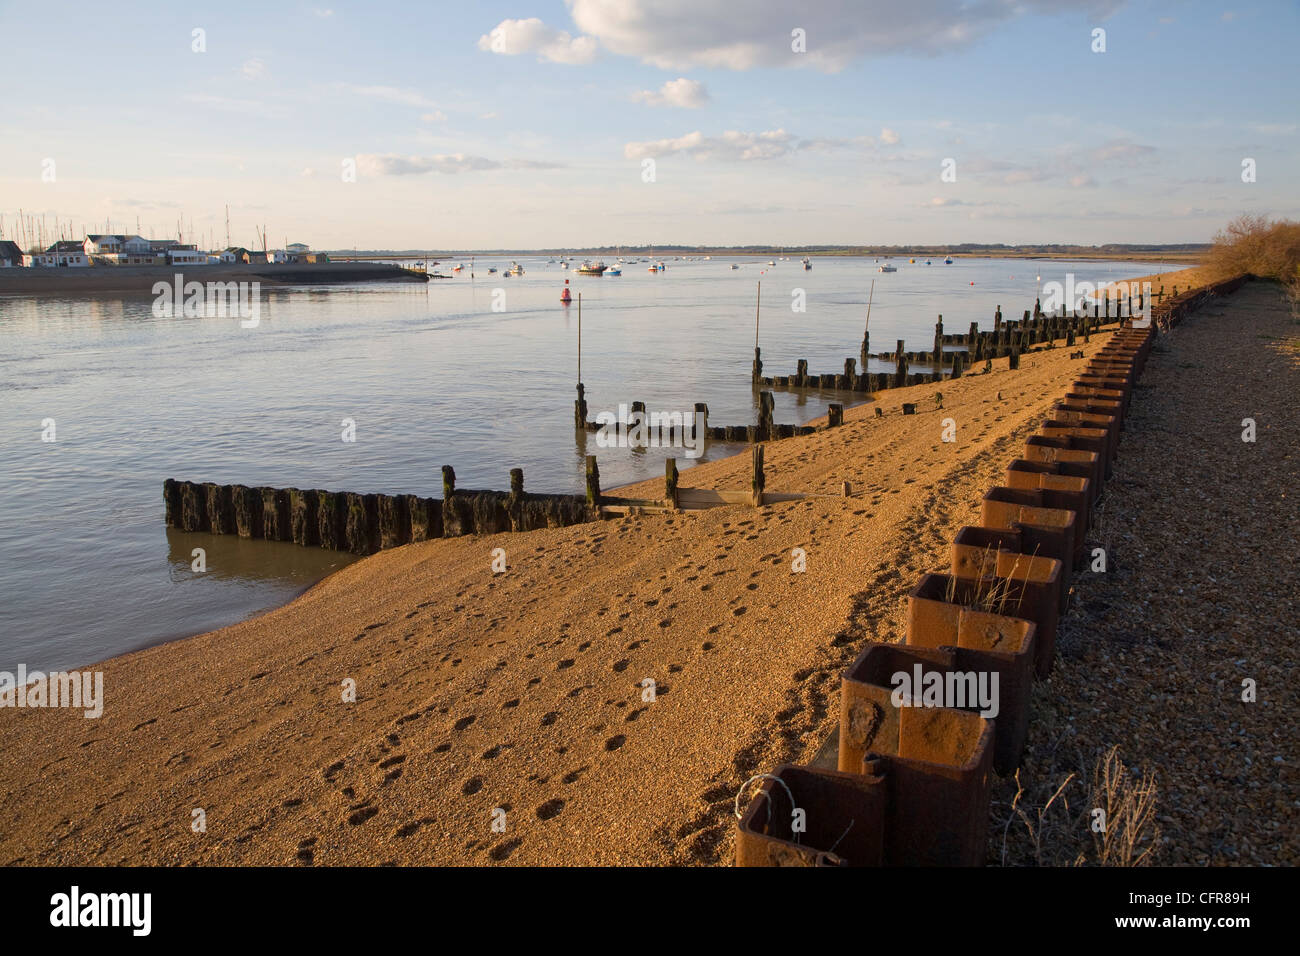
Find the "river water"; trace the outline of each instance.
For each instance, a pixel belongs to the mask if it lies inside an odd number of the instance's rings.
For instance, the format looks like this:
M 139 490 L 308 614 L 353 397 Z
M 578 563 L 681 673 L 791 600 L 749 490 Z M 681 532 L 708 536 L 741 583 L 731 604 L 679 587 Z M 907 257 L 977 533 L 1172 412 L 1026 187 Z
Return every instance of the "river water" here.
M 893 258 L 897 273 L 880 274 L 875 259 L 815 258 L 809 272 L 795 259 L 666 260 L 666 272 L 650 273 L 645 262 L 625 265 L 622 277 L 582 277 L 542 258 L 523 258 L 524 277 L 486 274 L 510 259 L 479 259 L 452 280 L 263 291 L 260 322 L 245 329 L 237 318 L 157 318 L 150 297 L 0 297 L 0 671 L 78 667 L 169 639 L 207 631 L 277 605 L 352 559 L 346 554 L 169 530 L 163 526 L 163 479 L 441 496 L 440 465 L 454 465 L 459 487 L 508 488 L 508 469 L 522 466 L 530 492 L 582 492 L 584 453 L 597 453 L 604 488 L 662 474 L 664 450 L 601 449 L 575 436 L 572 421 L 578 338 L 578 293 L 582 293 L 582 371 L 591 416 L 640 399 L 652 410 L 690 412 L 695 402 L 708 402 L 711 425 L 754 423 L 757 401 L 750 385 L 757 285 L 762 282 L 759 332 L 765 374 L 790 374 L 804 357 L 813 373 L 836 372 L 859 351 L 871 285 L 871 350 L 891 351 L 900 337 L 911 351 L 930 349 L 936 315 L 943 313 L 946 332 L 964 333 L 972 320 L 989 329 L 996 305 L 1017 319 L 1047 281 L 1110 281 L 1182 267 L 1147 263 L 958 259 L 951 265 Z M 799 423 L 824 415 L 834 396 L 775 393 L 775 421 Z M 733 453 L 738 447 L 711 443 L 702 461 Z M 190 570 L 194 547 L 206 549 L 206 573 Z M 558 299 L 567 277 L 575 299 L 567 308 Z M 355 422 L 355 441 L 343 441 L 344 419 Z

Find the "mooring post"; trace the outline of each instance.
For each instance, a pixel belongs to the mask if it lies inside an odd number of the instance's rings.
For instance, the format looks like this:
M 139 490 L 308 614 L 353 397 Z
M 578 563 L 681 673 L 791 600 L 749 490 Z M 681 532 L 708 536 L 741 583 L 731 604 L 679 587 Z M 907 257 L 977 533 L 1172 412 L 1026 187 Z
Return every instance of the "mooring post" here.
M 943 325 L 942 316 L 940 313 L 935 327 L 934 344 L 934 359 L 936 363 L 942 364 L 943 344 Z
M 761 310 L 761 279 L 757 284 L 755 331 L 755 337 L 754 358 L 752 374 L 754 384 L 761 384 L 762 370 L 759 343 L 759 325 Z
M 764 465 L 764 445 L 760 443 L 752 446 L 752 506 L 761 507 L 765 484 Z
M 760 403 L 758 423 L 758 437 L 760 441 L 768 440 L 773 437 L 774 427 L 773 415 L 774 411 L 774 394 L 769 391 L 762 391 L 760 395 Z
M 895 381 L 894 387 L 904 387 L 906 383 L 907 370 L 908 366 L 905 350 L 905 344 L 904 340 L 897 340 L 895 357 L 896 361 Z

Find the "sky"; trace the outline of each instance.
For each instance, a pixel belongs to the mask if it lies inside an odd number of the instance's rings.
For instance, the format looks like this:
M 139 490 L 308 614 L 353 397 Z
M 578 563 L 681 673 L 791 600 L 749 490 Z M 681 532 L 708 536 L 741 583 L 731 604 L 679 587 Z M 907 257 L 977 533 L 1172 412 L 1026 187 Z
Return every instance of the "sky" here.
M 1238 213 L 1300 219 L 1300 3 L 1090 0 L 930 0 L 837 2 L 750 0 L 525 0 L 389 5 L 331 1 L 193 5 L 0 2 L 0 37 L 7 93 L 0 101 L 0 202 L 5 238 L 15 238 L 18 209 L 73 232 L 131 232 L 190 240 L 224 247 L 228 206 L 233 243 L 252 247 L 263 224 L 271 247 L 302 241 L 320 249 L 504 249 L 653 245 L 1204 242 Z

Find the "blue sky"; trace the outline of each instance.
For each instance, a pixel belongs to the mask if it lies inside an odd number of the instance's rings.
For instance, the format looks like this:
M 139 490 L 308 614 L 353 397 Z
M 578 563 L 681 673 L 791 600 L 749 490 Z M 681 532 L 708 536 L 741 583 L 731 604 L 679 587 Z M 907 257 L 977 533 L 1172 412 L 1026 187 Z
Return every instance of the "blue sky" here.
M 1230 3 L 1039 0 L 911 0 L 907 3 L 738 0 L 589 0 L 430 4 L 417 12 L 321 0 L 311 3 L 188 6 L 0 3 L 7 95 L 0 104 L 0 210 L 10 239 L 17 209 L 98 233 L 105 228 L 174 236 L 179 218 L 200 242 L 224 244 L 227 203 L 235 242 L 252 245 L 255 225 L 267 224 L 271 244 L 301 240 L 319 248 L 513 248 L 655 243 L 1197 242 L 1242 211 L 1300 219 L 1300 72 L 1295 68 L 1300 12 L 1295 2 Z M 1242 161 L 1255 160 L 1256 182 L 1242 183 Z M 804 30 L 805 52 L 791 50 L 793 30 Z M 1105 29 L 1105 52 L 1092 52 L 1096 28 Z M 952 160 L 956 181 L 942 181 L 943 161 Z

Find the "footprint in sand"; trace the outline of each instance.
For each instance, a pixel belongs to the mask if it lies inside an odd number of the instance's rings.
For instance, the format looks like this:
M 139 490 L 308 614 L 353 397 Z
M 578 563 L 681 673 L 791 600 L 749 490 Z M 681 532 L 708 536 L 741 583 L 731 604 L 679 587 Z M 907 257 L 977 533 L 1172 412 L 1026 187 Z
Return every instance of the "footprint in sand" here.
M 545 802 L 536 808 L 535 813 L 538 819 L 545 820 L 553 819 L 561 813 L 565 805 L 565 801 L 559 798 L 555 798 Z

